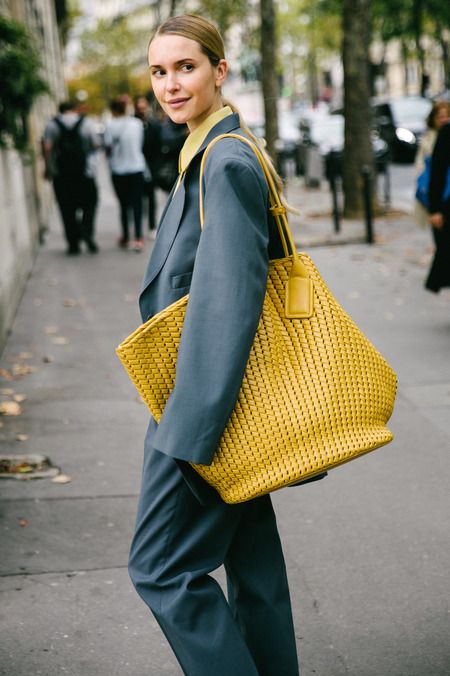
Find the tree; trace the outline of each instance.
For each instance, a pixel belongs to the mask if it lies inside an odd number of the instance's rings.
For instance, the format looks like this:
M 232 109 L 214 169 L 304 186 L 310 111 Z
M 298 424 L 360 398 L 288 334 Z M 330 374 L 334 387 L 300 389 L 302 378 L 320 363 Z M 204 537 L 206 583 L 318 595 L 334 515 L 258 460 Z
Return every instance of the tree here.
M 0 17 L 0 82 L 2 83 L 0 91 L 0 147 L 7 147 L 11 140 L 18 150 L 25 150 L 28 142 L 27 125 L 27 117 L 30 112 L 35 100 L 44 93 L 49 93 L 48 85 L 41 76 L 42 64 L 35 44 L 23 25 L 16 21 Z
M 278 125 L 277 102 L 279 93 L 276 72 L 277 55 L 276 46 L 275 9 L 273 0 L 260 0 L 261 24 L 261 57 L 262 89 L 264 105 L 265 119 L 265 135 L 268 152 L 276 162 L 276 141 L 278 137 Z
M 362 167 L 368 167 L 372 177 L 374 172 L 371 144 L 371 119 L 369 77 L 369 51 L 370 0 L 343 0 L 343 52 L 344 86 L 345 142 L 343 177 L 344 197 L 345 195 L 344 214 L 348 217 L 359 217 L 363 211 L 362 188 Z

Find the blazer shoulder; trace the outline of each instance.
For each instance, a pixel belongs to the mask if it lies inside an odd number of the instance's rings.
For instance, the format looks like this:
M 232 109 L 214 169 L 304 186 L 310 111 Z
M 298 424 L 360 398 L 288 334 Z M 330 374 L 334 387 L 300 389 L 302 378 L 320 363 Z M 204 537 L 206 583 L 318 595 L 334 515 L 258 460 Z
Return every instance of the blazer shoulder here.
M 262 184 L 266 183 L 263 170 L 257 157 L 254 151 L 245 140 L 241 140 L 234 137 L 227 137 L 219 140 L 209 151 L 205 163 L 204 169 L 205 181 L 212 174 L 218 170 L 222 171 L 239 170 L 240 168 L 250 170 Z M 253 143 L 242 131 L 238 131 L 239 135 Z

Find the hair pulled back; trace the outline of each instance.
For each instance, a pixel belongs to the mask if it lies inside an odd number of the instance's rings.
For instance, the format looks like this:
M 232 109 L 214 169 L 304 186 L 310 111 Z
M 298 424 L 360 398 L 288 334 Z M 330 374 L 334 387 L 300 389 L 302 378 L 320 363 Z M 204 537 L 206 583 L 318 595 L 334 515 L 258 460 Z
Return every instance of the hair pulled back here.
M 185 14 L 171 17 L 161 24 L 151 38 L 150 43 L 158 36 L 169 35 L 176 35 L 193 40 L 199 45 L 201 50 L 208 58 L 213 67 L 217 67 L 221 59 L 225 59 L 225 50 L 223 40 L 219 32 L 215 26 L 201 16 L 190 14 Z M 273 179 L 280 193 L 281 198 L 287 209 L 296 213 L 296 210 L 288 206 L 282 194 L 283 186 L 282 180 L 275 168 L 272 160 L 265 149 L 265 141 L 256 137 L 246 125 L 238 109 L 230 101 L 223 100 L 223 104 L 228 106 L 239 115 L 240 126 L 248 136 L 258 147 L 266 161 Z

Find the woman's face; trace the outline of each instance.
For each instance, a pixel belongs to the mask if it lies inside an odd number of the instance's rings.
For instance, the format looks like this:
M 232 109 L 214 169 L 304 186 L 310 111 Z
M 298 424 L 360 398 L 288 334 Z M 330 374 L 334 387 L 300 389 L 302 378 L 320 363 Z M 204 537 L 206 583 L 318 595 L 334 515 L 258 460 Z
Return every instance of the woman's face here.
M 439 130 L 443 125 L 449 122 L 450 112 L 446 106 L 441 106 L 437 111 L 434 120 L 435 128 Z
M 202 52 L 199 44 L 193 40 L 177 35 L 161 35 L 155 37 L 150 44 L 148 56 L 153 90 L 158 101 L 164 110 L 175 123 L 186 123 L 191 131 L 198 127 L 209 115 L 222 107 L 220 88 L 225 80 L 227 72 L 227 64 L 226 60 L 221 60 L 217 67 L 213 66 L 206 55 Z

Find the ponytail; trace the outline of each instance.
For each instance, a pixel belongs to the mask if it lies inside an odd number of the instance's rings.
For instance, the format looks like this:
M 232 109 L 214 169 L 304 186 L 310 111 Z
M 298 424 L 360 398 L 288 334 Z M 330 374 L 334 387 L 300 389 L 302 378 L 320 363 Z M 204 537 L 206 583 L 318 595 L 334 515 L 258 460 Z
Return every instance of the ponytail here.
M 255 144 L 258 148 L 263 156 L 265 161 L 267 164 L 270 174 L 273 179 L 279 193 L 281 201 L 286 210 L 292 213 L 299 214 L 298 210 L 288 204 L 283 193 L 283 181 L 276 169 L 272 159 L 266 149 L 266 144 L 265 140 L 255 136 L 251 131 L 245 122 L 238 108 L 233 104 L 227 100 L 223 100 L 223 105 L 230 107 L 233 112 L 239 115 L 239 122 L 241 128 Z

